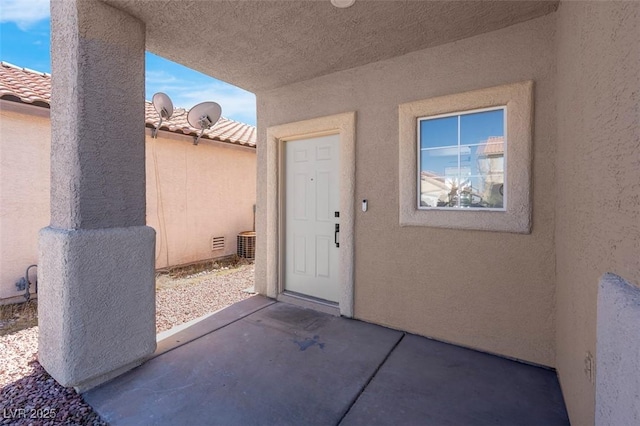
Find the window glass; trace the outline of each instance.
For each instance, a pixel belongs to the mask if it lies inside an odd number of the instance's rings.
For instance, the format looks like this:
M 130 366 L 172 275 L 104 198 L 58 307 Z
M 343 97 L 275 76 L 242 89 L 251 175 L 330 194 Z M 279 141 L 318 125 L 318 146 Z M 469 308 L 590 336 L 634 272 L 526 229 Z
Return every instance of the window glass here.
M 458 170 L 459 149 L 456 145 L 455 147 L 429 149 L 423 151 L 421 160 L 422 164 L 422 171 L 439 176 L 453 175 L 457 176 Z
M 422 120 L 420 124 L 421 142 L 421 148 L 431 148 L 451 146 L 458 146 L 458 118 L 454 116 L 452 117 L 446 117 L 427 120 Z
M 505 108 L 492 110 L 464 113 L 447 117 L 419 119 L 420 139 L 419 206 L 425 208 L 487 208 L 504 209 L 505 159 L 506 142 L 504 129 Z
M 490 138 L 504 136 L 504 109 L 497 109 L 499 110 L 485 111 L 460 115 L 460 145 L 482 144 Z

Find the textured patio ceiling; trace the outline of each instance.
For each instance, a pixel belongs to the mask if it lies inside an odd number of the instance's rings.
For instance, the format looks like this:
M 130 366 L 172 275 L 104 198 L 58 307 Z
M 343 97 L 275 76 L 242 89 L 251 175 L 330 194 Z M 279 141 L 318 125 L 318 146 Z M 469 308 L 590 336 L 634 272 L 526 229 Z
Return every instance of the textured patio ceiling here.
M 558 1 L 391 1 L 357 0 L 354 6 L 347 9 L 337 9 L 327 0 L 255 1 L 171 0 L 103 0 L 104 2 L 127 12 L 145 22 L 147 27 L 147 50 L 253 92 L 266 90 L 457 40 L 504 27 L 550 13 L 557 8 Z

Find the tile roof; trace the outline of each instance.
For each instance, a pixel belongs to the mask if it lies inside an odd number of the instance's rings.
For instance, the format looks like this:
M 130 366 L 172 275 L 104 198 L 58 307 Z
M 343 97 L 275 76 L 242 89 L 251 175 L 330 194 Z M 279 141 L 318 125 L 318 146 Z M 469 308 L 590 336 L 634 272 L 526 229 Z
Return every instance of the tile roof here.
M 485 144 L 478 146 L 477 150 L 476 155 L 487 155 L 485 156 L 504 154 L 504 136 L 495 137 L 497 136 L 492 136 L 487 139 Z
M 0 98 L 42 106 L 48 108 L 50 104 L 51 94 L 51 74 L 43 73 L 24 68 L 20 68 L 5 62 L 0 62 Z
M 221 117 L 212 129 L 206 130 L 202 137 L 236 144 L 255 147 L 256 143 L 256 128 L 252 126 L 222 117 Z M 175 108 L 172 116 L 170 120 L 164 120 L 160 128 L 171 132 L 196 136 L 200 131 L 187 123 L 187 110 L 180 108 Z M 147 127 L 154 127 L 160 122 L 160 117 L 151 102 L 145 100 L 145 107 L 146 123 Z
M 6 62 L 0 62 L 0 99 L 31 104 L 42 107 L 49 108 L 51 99 L 51 75 L 49 74 L 15 66 Z M 251 147 L 256 147 L 256 128 L 247 124 L 221 117 L 214 127 L 204 132 L 202 138 Z M 197 136 L 199 130 L 189 125 L 186 119 L 187 111 L 181 108 L 176 108 L 171 119 L 163 121 L 161 129 L 175 133 Z M 146 127 L 155 128 L 160 119 L 151 102 L 145 100 L 145 117 Z

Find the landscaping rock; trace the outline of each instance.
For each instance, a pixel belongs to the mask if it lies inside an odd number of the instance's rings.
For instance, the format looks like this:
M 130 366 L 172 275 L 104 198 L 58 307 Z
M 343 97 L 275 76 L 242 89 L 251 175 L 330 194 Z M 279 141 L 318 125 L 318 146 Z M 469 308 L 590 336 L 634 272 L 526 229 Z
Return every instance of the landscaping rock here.
M 42 367 L 37 360 L 38 336 L 38 326 L 0 335 L 0 425 L 106 425 L 74 389 L 61 387 Z M 221 269 L 209 272 L 199 272 L 195 275 L 177 279 L 165 276 L 158 277 L 156 304 L 157 319 L 156 324 L 158 332 L 166 330 L 250 297 L 251 296 L 242 290 L 254 284 L 254 265 L 244 265 L 235 269 L 231 268 Z

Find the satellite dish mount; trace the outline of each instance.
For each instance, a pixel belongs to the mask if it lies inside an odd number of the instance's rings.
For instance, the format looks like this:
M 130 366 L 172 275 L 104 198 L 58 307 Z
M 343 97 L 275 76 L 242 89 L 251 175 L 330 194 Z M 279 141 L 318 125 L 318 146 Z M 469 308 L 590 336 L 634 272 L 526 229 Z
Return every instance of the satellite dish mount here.
M 188 113 L 187 118 L 188 123 L 195 128 L 200 129 L 198 136 L 194 138 L 193 144 L 197 145 L 205 130 L 212 128 L 216 124 L 220 117 L 222 112 L 221 107 L 217 102 L 203 102 L 193 107 Z
M 164 93 L 159 92 L 154 94 L 152 100 L 153 105 L 160 117 L 160 120 L 158 124 L 152 132 L 152 137 L 156 139 L 159 130 L 164 120 L 170 119 L 173 114 L 174 110 L 173 104 L 169 96 Z

